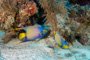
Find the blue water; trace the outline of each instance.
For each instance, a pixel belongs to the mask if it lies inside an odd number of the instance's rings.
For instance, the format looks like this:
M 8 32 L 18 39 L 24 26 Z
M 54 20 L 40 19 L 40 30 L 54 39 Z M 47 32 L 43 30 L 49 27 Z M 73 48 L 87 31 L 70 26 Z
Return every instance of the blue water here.
M 4 32 L 0 31 L 0 41 L 1 39 L 1 38 L 4 34 Z
M 3 56 L 2 58 L 1 52 L 1 48 L 0 51 L 0 60 L 6 60 Z M 4 34 L 4 32 L 0 31 L 0 41 L 1 39 Z

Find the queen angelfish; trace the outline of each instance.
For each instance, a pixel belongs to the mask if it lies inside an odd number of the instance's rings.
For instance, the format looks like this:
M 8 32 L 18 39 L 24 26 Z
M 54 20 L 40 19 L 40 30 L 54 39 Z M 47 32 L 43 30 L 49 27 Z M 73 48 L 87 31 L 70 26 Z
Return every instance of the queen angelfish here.
M 19 35 L 19 40 L 23 42 L 32 41 L 36 39 L 43 38 L 47 33 L 49 29 L 49 27 L 43 27 L 39 25 L 33 25 L 35 26 L 30 26 L 22 28 L 18 28 L 21 30 L 23 30 L 23 32 L 20 32 Z
M 54 39 L 56 43 L 57 44 L 59 49 L 69 49 L 68 45 L 64 38 L 61 36 L 60 35 L 58 32 L 54 31 Z

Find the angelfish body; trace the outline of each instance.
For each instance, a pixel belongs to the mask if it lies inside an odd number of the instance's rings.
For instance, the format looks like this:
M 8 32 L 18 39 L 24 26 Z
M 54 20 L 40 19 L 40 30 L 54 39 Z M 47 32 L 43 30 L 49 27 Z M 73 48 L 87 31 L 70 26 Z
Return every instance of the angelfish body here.
M 38 26 L 27 26 L 29 27 L 22 28 L 25 32 L 24 33 L 20 33 L 19 35 L 19 39 L 23 42 L 30 41 L 44 37 L 48 31 L 49 30 L 44 27 Z
M 56 43 L 57 44 L 59 49 L 69 49 L 68 45 L 64 38 L 61 36 L 60 35 L 58 32 L 54 31 L 54 39 Z

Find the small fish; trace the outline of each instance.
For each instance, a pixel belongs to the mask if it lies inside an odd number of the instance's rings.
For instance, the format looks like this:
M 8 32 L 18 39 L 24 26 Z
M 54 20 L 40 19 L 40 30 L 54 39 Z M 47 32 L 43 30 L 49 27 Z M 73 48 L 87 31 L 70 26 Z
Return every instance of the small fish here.
M 54 40 L 56 41 L 56 45 L 57 44 L 59 49 L 69 49 L 69 47 L 67 43 L 64 38 L 62 38 L 58 32 L 54 31 Z

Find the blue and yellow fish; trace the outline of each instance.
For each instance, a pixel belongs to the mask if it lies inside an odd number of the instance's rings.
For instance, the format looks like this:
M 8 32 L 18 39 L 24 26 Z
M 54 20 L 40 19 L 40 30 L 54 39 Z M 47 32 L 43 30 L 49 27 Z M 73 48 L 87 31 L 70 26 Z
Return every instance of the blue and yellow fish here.
M 67 43 L 63 37 L 61 36 L 60 35 L 58 32 L 54 31 L 54 39 L 56 43 L 57 44 L 59 49 L 69 49 L 69 47 Z
M 20 33 L 19 34 L 19 39 L 21 42 L 15 44 L 23 43 L 22 42 L 32 41 L 36 39 L 43 38 L 47 33 L 49 29 L 49 27 L 43 27 L 39 25 L 33 25 L 35 26 L 30 26 L 22 28 L 18 28 L 15 30 L 19 29 L 24 31 Z

